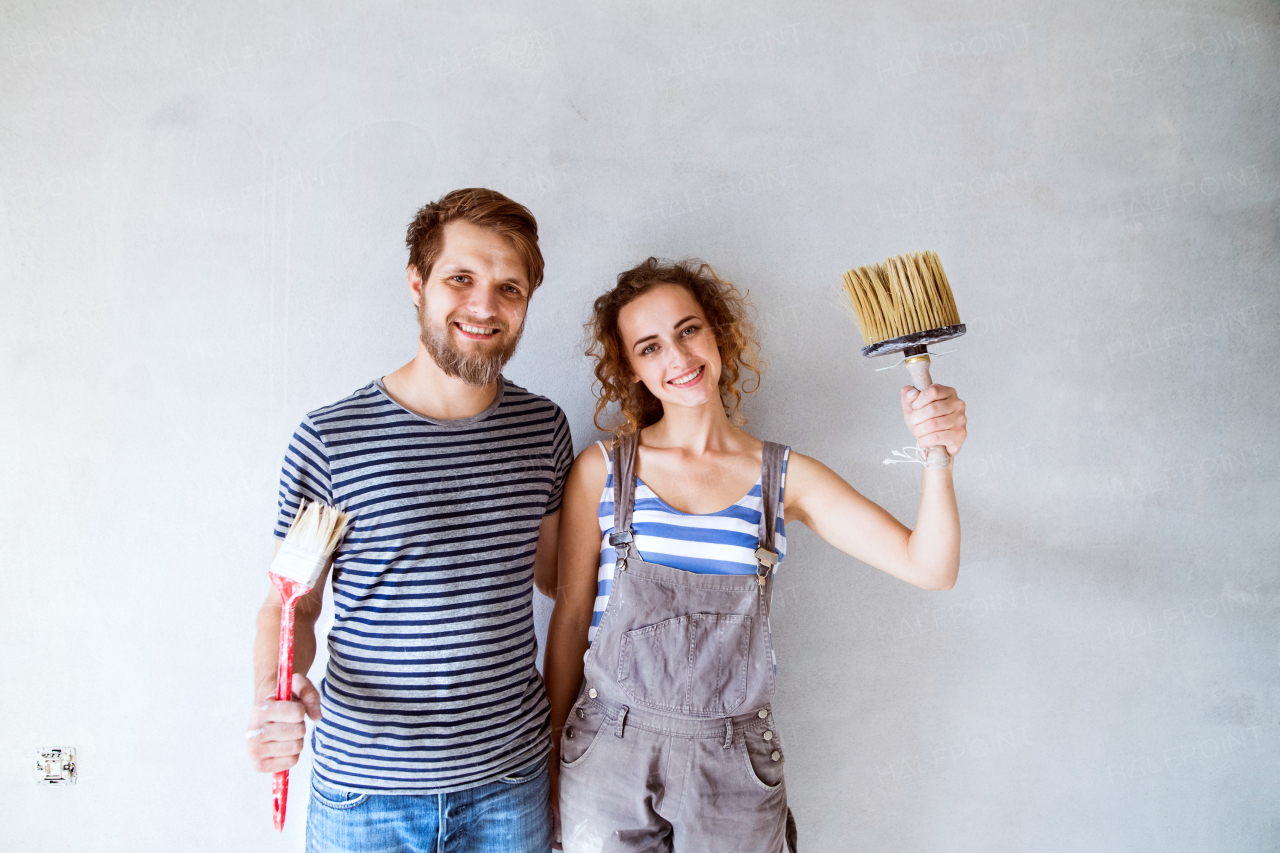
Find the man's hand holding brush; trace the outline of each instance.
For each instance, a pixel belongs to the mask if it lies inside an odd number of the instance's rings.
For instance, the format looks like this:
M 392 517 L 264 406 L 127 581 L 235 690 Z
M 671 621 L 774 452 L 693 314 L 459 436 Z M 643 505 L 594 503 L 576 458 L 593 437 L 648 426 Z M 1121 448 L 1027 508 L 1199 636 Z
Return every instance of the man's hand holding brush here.
M 321 700 L 319 692 L 305 675 L 295 672 L 292 677 L 292 691 L 295 698 L 290 701 L 275 700 L 275 681 L 262 686 L 254 706 L 246 733 L 248 753 L 256 772 L 273 772 L 290 769 L 296 764 L 303 749 L 305 740 L 304 716 L 318 721 L 321 716 Z
M 957 395 L 955 389 L 947 386 L 933 384 L 920 391 L 911 385 L 903 386 L 901 393 L 903 416 L 910 431 L 921 448 L 943 446 L 952 458 L 958 453 L 967 436 L 965 410 L 967 405 Z
M 272 773 L 290 768 L 296 764 L 304 746 L 305 734 L 304 716 L 318 721 L 321 716 L 321 698 L 317 689 L 305 675 L 314 660 L 317 646 L 315 624 L 321 613 L 325 582 L 329 569 L 327 565 L 312 589 L 299 598 L 295 608 L 294 670 L 291 681 L 292 700 L 284 701 L 276 700 L 281 609 L 279 595 L 274 587 L 269 590 L 257 616 L 257 630 L 253 652 L 255 687 L 255 699 L 246 733 L 248 754 L 256 771 Z M 283 543 L 276 542 L 275 555 L 279 554 Z

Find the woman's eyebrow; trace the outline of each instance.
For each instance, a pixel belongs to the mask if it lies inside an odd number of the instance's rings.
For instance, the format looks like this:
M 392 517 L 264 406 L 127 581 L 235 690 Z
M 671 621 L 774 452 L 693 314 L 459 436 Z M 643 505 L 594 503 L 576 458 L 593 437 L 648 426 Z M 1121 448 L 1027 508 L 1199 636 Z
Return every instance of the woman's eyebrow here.
M 689 320 L 694 320 L 698 319 L 697 315 L 688 315 L 673 325 L 673 329 L 677 329 Z M 647 341 L 655 339 L 659 336 L 655 333 L 636 340 L 633 344 L 633 348 Z

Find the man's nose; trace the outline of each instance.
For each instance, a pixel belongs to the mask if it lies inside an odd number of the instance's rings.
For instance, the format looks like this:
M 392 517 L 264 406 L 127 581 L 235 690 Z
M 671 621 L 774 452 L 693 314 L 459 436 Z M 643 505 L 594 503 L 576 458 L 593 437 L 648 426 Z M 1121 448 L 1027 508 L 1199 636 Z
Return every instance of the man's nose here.
M 487 319 L 493 317 L 496 313 L 496 298 L 492 287 L 481 284 L 471 289 L 466 305 L 466 309 L 479 319 Z

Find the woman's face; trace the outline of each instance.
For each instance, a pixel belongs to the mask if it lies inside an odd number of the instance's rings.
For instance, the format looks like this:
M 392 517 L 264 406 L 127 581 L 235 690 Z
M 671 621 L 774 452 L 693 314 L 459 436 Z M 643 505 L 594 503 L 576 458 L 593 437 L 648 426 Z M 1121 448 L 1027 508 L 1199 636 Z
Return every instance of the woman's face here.
M 720 404 L 718 387 L 721 371 L 721 360 L 716 338 L 701 307 L 690 291 L 681 285 L 665 284 L 654 287 L 622 308 L 618 316 L 618 326 L 629 364 L 636 381 L 640 381 L 665 405 L 699 407 L 711 401 Z

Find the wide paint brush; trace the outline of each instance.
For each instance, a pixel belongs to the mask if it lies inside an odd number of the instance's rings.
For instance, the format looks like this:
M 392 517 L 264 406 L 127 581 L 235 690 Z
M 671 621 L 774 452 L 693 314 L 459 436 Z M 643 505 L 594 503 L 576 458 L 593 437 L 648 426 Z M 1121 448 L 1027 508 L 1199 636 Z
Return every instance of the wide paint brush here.
M 961 323 L 950 286 L 935 252 L 924 252 L 888 257 L 884 263 L 859 267 L 844 273 L 844 292 L 856 315 L 865 343 L 862 353 L 868 357 L 901 352 L 915 388 L 922 391 L 931 384 L 929 344 L 941 343 L 964 334 L 966 329 Z M 926 449 L 926 467 L 946 467 L 951 461 L 946 449 L 940 446 Z
M 269 573 L 281 599 L 280 638 L 277 674 L 277 700 L 287 701 L 292 698 L 291 684 L 294 643 L 294 620 L 297 601 L 312 589 L 345 532 L 348 515 L 333 507 L 319 502 L 303 503 L 274 558 Z M 282 831 L 286 812 L 289 773 L 287 769 L 273 773 L 273 803 L 275 828 Z

